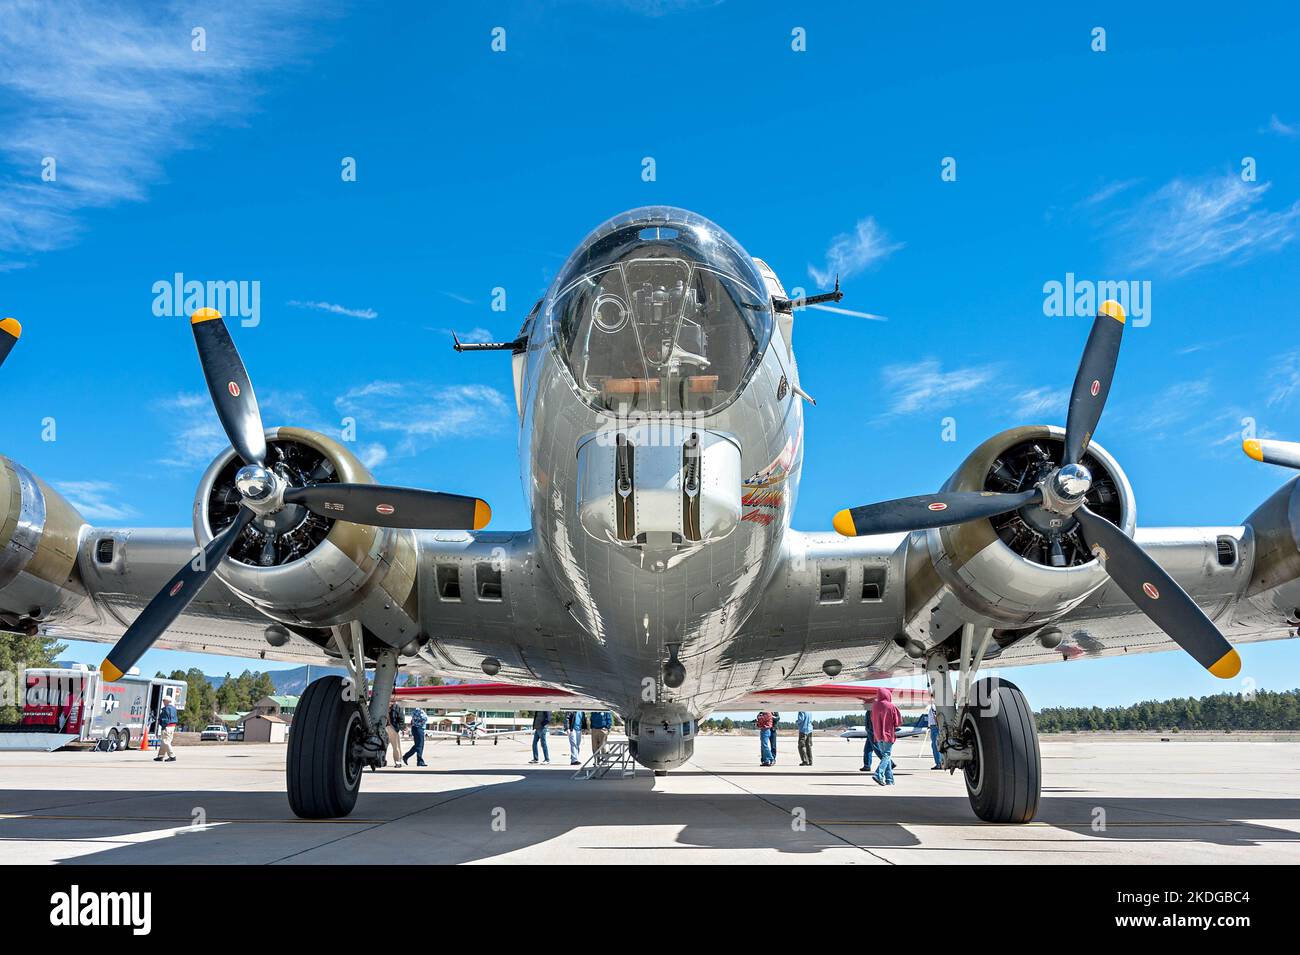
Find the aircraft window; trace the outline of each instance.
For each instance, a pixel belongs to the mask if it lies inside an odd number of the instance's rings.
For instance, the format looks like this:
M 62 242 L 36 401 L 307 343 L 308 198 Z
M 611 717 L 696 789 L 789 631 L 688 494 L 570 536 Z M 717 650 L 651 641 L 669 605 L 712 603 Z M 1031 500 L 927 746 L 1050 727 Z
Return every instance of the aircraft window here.
M 688 213 L 663 209 L 633 212 L 600 228 L 573 256 L 545 302 L 556 343 L 580 392 L 595 409 L 623 414 L 712 413 L 732 401 L 755 366 L 771 333 L 771 307 L 752 261 L 721 229 Z M 660 218 L 660 224 L 642 227 L 647 218 Z
M 837 603 L 843 601 L 847 582 L 847 570 L 843 568 L 822 569 L 820 576 L 820 586 L 819 603 Z
M 884 567 L 866 567 L 863 571 L 863 582 L 861 600 L 866 601 L 879 601 L 883 599 L 887 573 Z
M 488 563 L 477 563 L 475 569 L 477 593 L 479 601 L 491 601 L 498 602 L 503 599 L 502 575 L 501 570 Z
M 438 591 L 440 599 L 446 601 L 461 601 L 461 594 L 459 570 L 458 565 L 437 565 L 436 570 L 436 578 Z

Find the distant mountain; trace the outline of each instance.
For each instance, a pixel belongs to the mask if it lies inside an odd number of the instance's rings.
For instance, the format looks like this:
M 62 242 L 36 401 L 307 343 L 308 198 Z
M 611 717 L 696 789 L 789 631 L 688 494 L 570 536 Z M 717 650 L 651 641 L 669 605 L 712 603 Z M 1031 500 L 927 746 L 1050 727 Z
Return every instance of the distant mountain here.
M 332 675 L 346 676 L 346 671 L 341 668 L 333 668 L 317 666 L 302 666 L 292 669 L 267 671 L 276 690 L 276 695 L 302 695 L 308 683 L 325 676 Z M 224 675 L 219 676 L 205 675 L 209 683 L 215 688 L 219 688 L 225 679 Z
M 301 695 L 309 683 L 327 675 L 337 675 L 346 677 L 346 669 L 313 666 L 296 667 L 292 669 L 267 671 L 276 690 L 276 695 Z M 215 688 L 219 688 L 224 681 L 224 675 L 220 676 L 205 675 L 209 683 Z M 459 681 L 445 680 L 449 684 Z M 403 674 L 402 683 L 408 678 Z

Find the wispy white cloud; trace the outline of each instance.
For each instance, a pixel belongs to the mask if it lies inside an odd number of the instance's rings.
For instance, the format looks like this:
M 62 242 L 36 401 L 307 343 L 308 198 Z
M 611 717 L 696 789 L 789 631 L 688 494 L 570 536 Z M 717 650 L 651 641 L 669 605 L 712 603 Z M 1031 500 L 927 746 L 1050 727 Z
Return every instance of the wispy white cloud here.
M 121 503 L 121 495 L 118 488 L 111 483 L 99 481 L 68 481 L 55 483 L 56 488 L 88 521 L 126 521 L 136 516 L 137 512 L 129 506 Z
M 158 401 L 155 407 L 171 435 L 171 443 L 159 459 L 166 466 L 188 469 L 206 467 L 228 444 L 208 394 L 204 393 L 182 393 Z
M 996 369 L 991 365 L 973 366 L 944 371 L 939 361 L 932 359 L 926 359 L 916 362 L 890 365 L 881 370 L 885 391 L 892 396 L 888 413 L 898 415 L 922 412 L 941 412 L 955 402 L 989 388 L 995 377 Z
M 862 272 L 871 267 L 902 247 L 904 243 L 893 241 L 872 216 L 859 221 L 852 232 L 839 234 L 833 238 L 827 251 L 825 267 L 820 269 L 810 264 L 807 270 L 814 281 L 823 286 L 831 284 L 837 275 L 843 279 Z
M 1272 406 L 1287 405 L 1300 391 L 1300 351 L 1291 351 L 1277 356 L 1271 363 L 1271 370 L 1268 377 L 1268 388 L 1267 405 Z
M 470 305 L 476 304 L 474 300 L 464 295 L 455 292 L 444 290 L 439 290 L 440 294 L 446 297 L 463 304 Z
M 379 467 L 397 457 L 407 457 L 422 452 L 442 439 L 479 435 L 497 430 L 513 419 L 515 404 L 495 389 L 482 385 L 429 386 L 424 384 L 381 380 L 351 388 L 334 399 L 332 413 L 323 413 L 319 405 L 301 391 L 270 389 L 257 395 L 263 418 L 267 426 L 286 425 L 307 428 L 341 441 L 345 417 L 354 418 L 356 444 L 349 445 L 367 468 Z M 229 445 L 207 393 L 187 392 L 161 400 L 154 405 L 173 437 L 159 460 L 167 466 L 192 470 L 204 468 Z
M 1011 398 L 1015 417 L 1027 420 L 1048 420 L 1043 417 L 1048 415 L 1052 421 L 1063 419 L 1068 410 L 1069 389 L 1043 386 L 1022 390 Z
M 1263 131 L 1267 131 L 1288 138 L 1295 138 L 1300 135 L 1300 127 L 1287 123 L 1280 119 L 1276 113 L 1270 116 L 1269 122 Z
M 1115 416 L 1136 430 L 1157 433 L 1163 432 L 1189 421 L 1201 422 L 1204 417 L 1202 410 L 1204 401 L 1212 394 L 1211 382 L 1207 378 L 1172 383 L 1164 388 L 1148 401 L 1143 402 L 1140 409 L 1135 409 L 1131 404 L 1127 414 Z
M 0 5 L 0 89 L 11 103 L 0 140 L 0 157 L 11 167 L 0 185 L 0 270 L 33 254 L 66 245 L 75 239 L 83 210 L 145 199 L 149 186 L 163 176 L 163 160 L 180 149 L 190 148 L 209 124 L 238 120 L 258 91 L 259 76 L 293 56 L 316 8 L 302 0 L 271 4 L 239 0 L 212 6 L 173 1 L 138 5 L 13 0 Z M 207 52 L 191 49 L 191 29 L 201 26 L 207 31 Z M 43 159 L 54 159 L 55 180 L 42 181 Z
M 391 453 L 402 456 L 414 455 L 445 438 L 475 435 L 495 430 L 510 420 L 514 413 L 514 404 L 494 388 L 482 385 L 464 385 L 436 387 L 420 383 L 379 380 L 352 389 L 337 398 L 334 405 L 340 414 L 356 417 L 358 431 L 390 437 L 395 443 L 389 445 Z
M 1123 216 L 1123 231 L 1129 235 L 1141 237 L 1131 254 L 1133 268 L 1151 267 L 1177 276 L 1219 263 L 1240 264 L 1260 254 L 1278 250 L 1295 239 L 1300 228 L 1300 201 L 1273 211 L 1262 204 L 1271 184 L 1244 182 L 1238 175 L 1230 174 L 1196 180 L 1177 178 L 1144 199 Z
M 806 306 L 804 307 L 852 317 L 856 317 L 876 321 L 888 321 L 886 316 L 834 306 L 819 303 Z
M 321 301 L 306 301 L 290 300 L 286 304 L 293 307 L 327 312 L 333 314 L 366 320 L 378 318 L 379 313 L 372 308 L 352 308 L 333 303 Z
M 1103 204 L 1123 192 L 1138 184 L 1142 180 L 1135 178 L 1118 180 L 1107 183 L 1088 196 L 1078 202 L 1076 208 L 1085 209 Z

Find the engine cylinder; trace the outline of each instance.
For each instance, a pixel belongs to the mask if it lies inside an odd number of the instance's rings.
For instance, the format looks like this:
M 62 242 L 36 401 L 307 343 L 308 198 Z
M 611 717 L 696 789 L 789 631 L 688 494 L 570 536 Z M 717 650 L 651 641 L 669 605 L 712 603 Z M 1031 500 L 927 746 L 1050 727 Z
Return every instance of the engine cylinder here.
M 417 543 L 413 532 L 351 523 L 320 517 L 299 506 L 289 504 L 276 513 L 250 522 L 216 573 L 233 590 L 272 619 L 299 627 L 324 628 L 359 619 L 369 633 L 391 646 L 402 647 L 418 636 Z M 308 430 L 283 427 L 267 430 L 267 466 L 295 487 L 310 483 L 375 483 L 371 474 L 351 452 L 330 438 Z M 230 448 L 206 470 L 195 499 L 193 521 L 197 541 L 204 546 L 233 521 L 241 499 L 233 483 L 241 462 Z

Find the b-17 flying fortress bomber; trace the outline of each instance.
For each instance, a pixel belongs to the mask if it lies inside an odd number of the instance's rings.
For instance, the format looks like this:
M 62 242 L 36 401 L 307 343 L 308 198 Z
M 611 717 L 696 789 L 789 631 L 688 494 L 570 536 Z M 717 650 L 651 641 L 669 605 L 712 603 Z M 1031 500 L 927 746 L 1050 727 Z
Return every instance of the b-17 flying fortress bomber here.
M 350 682 L 333 675 L 310 684 L 299 704 L 288 751 L 288 801 L 300 817 L 343 817 L 354 809 L 364 769 L 383 761 L 384 722 L 399 667 L 477 682 L 410 691 L 415 698 L 484 709 L 609 708 L 622 715 L 636 762 L 662 774 L 690 759 L 700 719 L 719 709 L 856 709 L 875 691 L 845 683 L 924 673 L 937 708 L 943 767 L 963 773 L 973 811 L 984 821 L 1029 822 L 1040 804 L 1040 754 L 1028 701 L 1012 682 L 977 675 L 985 662 L 1007 667 L 1180 648 L 1217 677 L 1234 678 L 1241 664 L 1234 644 L 1294 636 L 1300 623 L 1300 495 L 1294 477 L 1236 527 L 1139 528 L 1134 493 L 1119 461 L 1093 440 L 1111 387 L 1127 316 L 1116 301 L 1099 305 L 1064 414 L 1065 426 L 1027 423 L 984 440 L 935 493 L 841 510 L 823 531 L 790 528 L 804 457 L 804 402 L 793 341 L 798 310 L 841 292 L 793 300 L 770 268 L 709 219 L 675 207 L 645 207 L 610 218 L 579 243 L 511 342 L 456 345 L 459 349 L 507 353 L 519 415 L 519 451 L 531 528 L 486 531 L 491 509 L 479 498 L 380 485 L 348 448 L 291 422 L 265 427 L 250 376 L 220 313 L 202 308 L 190 319 L 201 368 L 229 444 L 199 479 L 190 527 L 165 530 L 91 526 L 63 497 L 17 461 L 0 459 L 0 620 L 9 629 L 112 643 L 101 668 L 110 681 L 128 671 L 150 647 L 347 666 Z M 1260 461 L 1300 468 L 1300 445 L 1248 440 L 1245 451 Z M 18 340 L 18 322 L 0 321 L 0 361 Z M 348 692 L 374 670 L 374 694 Z

